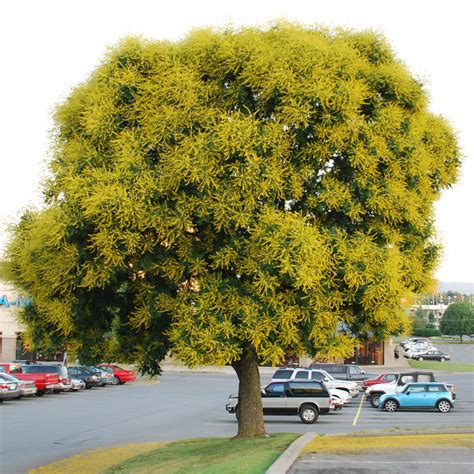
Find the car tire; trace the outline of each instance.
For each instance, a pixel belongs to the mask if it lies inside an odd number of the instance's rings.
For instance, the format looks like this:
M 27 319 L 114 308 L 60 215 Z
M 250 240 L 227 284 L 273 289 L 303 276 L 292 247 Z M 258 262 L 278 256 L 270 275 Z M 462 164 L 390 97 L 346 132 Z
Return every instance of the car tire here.
M 308 405 L 303 405 L 300 409 L 299 414 L 301 421 L 306 424 L 312 424 L 316 422 L 318 418 L 319 414 L 318 410 L 312 405 L 310 405 L 306 404 Z
M 371 394 L 370 400 L 371 406 L 374 408 L 378 408 L 380 397 L 384 394 L 380 393 L 376 393 L 372 395 Z
M 37 390 L 36 394 L 34 394 L 38 397 L 40 397 L 44 395 L 45 393 L 45 391 L 43 390 Z
M 441 357 L 440 360 L 440 362 L 444 362 L 447 360 L 443 357 Z
M 422 357 L 418 357 L 418 361 L 422 361 L 425 359 Z
M 398 410 L 398 404 L 395 400 L 391 399 L 389 399 L 384 402 L 384 410 L 388 412 L 394 412 Z
M 113 383 L 113 385 L 119 385 L 120 383 L 120 379 L 116 376 L 114 376 Z
M 436 408 L 442 413 L 447 413 L 451 410 L 452 406 L 450 402 L 447 400 L 441 400 L 437 403 Z

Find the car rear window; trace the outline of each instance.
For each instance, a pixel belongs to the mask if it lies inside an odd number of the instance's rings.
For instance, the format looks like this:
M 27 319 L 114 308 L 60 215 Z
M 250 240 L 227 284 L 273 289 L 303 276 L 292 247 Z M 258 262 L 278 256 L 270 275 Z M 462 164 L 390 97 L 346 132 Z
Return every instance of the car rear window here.
M 24 366 L 23 369 L 24 373 L 59 373 L 59 367 L 57 366 L 35 366 L 29 365 L 31 366 Z
M 290 370 L 281 369 L 276 371 L 272 378 L 276 379 L 290 379 L 292 375 L 293 371 L 291 370 Z
M 302 396 L 329 395 L 325 387 L 321 383 L 317 382 L 308 382 L 304 383 L 300 382 L 290 382 L 289 387 L 292 394 L 296 396 Z

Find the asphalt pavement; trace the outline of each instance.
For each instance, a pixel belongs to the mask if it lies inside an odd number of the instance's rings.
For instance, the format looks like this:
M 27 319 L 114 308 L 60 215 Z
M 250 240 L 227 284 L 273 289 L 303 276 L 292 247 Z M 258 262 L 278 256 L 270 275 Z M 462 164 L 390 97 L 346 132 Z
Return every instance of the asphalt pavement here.
M 234 374 L 189 372 L 166 372 L 157 383 L 142 383 L 93 389 L 76 393 L 65 393 L 5 402 L 0 405 L 0 472 L 8 474 L 23 473 L 29 469 L 90 449 L 121 444 L 216 436 L 231 437 L 237 433 L 237 423 L 234 416 L 226 413 L 225 406 L 228 395 L 238 391 L 238 379 Z M 457 408 L 448 414 L 433 412 L 407 412 L 387 413 L 376 410 L 360 397 L 354 400 L 341 411 L 320 416 L 316 424 L 307 426 L 301 423 L 298 417 L 265 417 L 267 432 L 311 432 L 330 434 L 355 432 L 363 430 L 397 430 L 425 428 L 435 429 L 452 426 L 474 426 L 474 374 L 446 374 L 438 376 L 441 380 L 455 384 L 458 396 Z M 262 375 L 262 384 L 268 382 L 272 376 L 269 372 Z
M 474 470 L 474 462 L 472 450 L 468 448 L 452 448 L 438 449 L 428 448 L 406 449 L 399 448 L 360 455 L 346 455 L 314 454 L 306 455 L 293 465 L 287 474 L 306 474 L 311 473 L 330 474 L 397 474 L 418 473 L 441 474 L 453 473 L 460 474 L 472 474 Z

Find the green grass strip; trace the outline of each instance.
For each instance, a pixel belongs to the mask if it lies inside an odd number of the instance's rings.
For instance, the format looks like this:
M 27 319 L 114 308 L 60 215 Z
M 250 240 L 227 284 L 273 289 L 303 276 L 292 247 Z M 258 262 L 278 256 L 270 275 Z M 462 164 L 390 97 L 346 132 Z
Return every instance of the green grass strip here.
M 105 473 L 133 473 L 138 474 L 157 473 L 176 474 L 180 473 L 207 474 L 251 474 L 264 473 L 268 468 L 292 442 L 300 435 L 295 433 L 279 433 L 266 438 L 257 438 L 238 440 L 234 440 L 227 438 L 213 438 L 195 439 L 170 443 L 165 446 L 127 460 L 102 472 Z
M 452 362 L 423 361 L 409 360 L 409 363 L 412 368 L 420 369 L 433 370 L 439 370 L 451 372 L 474 372 L 474 364 L 467 364 Z

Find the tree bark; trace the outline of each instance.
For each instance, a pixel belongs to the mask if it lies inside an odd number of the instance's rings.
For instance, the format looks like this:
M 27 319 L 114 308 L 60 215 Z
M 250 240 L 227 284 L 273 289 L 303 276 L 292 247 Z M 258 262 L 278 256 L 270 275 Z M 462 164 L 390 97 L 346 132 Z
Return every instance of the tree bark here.
M 247 438 L 266 435 L 264 424 L 260 384 L 260 376 L 256 357 L 253 349 L 244 349 L 240 360 L 236 361 L 232 365 L 239 379 L 238 425 L 238 433 L 236 438 Z

